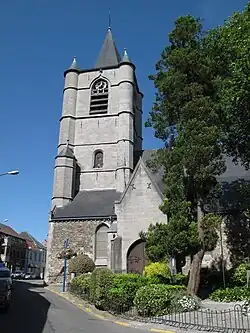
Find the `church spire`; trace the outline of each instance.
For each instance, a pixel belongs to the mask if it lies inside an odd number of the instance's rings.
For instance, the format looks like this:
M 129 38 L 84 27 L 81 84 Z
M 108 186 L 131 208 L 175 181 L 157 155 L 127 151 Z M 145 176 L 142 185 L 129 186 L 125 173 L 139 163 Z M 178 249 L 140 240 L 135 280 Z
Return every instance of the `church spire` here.
M 130 57 L 129 59 L 128 53 L 126 48 L 124 48 L 123 59 L 122 57 L 122 62 L 131 62 Z
M 77 66 L 76 57 L 74 56 L 72 63 L 69 69 L 73 69 L 77 70 L 79 68 Z
M 111 28 L 109 27 L 107 31 L 105 39 L 103 43 L 102 47 L 95 65 L 95 68 L 102 68 L 116 66 L 120 63 L 121 58 L 119 53 L 117 49 L 112 35 Z M 109 25 L 110 23 L 110 18 L 109 20 Z

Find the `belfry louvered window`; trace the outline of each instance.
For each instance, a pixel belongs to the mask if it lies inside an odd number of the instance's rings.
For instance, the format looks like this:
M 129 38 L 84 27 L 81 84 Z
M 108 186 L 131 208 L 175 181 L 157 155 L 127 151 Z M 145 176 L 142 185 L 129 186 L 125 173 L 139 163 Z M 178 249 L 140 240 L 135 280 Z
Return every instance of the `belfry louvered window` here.
M 107 258 L 108 254 L 108 235 L 107 230 L 108 232 L 108 227 L 105 225 L 103 224 L 97 228 L 95 238 L 96 236 L 96 256 L 95 254 L 96 259 L 103 259 Z
M 106 113 L 108 110 L 108 82 L 102 79 L 96 81 L 93 85 L 91 92 L 90 111 L 91 114 L 98 113 Z

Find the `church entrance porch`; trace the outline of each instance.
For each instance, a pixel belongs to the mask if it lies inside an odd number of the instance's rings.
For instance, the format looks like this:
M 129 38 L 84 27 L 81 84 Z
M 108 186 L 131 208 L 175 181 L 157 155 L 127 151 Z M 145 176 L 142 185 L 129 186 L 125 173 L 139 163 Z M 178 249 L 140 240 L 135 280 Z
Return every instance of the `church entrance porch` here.
M 142 274 L 145 266 L 147 264 L 148 260 L 146 256 L 145 249 L 145 243 L 144 241 L 140 239 L 133 243 L 128 250 L 127 255 L 127 272 L 130 273 Z

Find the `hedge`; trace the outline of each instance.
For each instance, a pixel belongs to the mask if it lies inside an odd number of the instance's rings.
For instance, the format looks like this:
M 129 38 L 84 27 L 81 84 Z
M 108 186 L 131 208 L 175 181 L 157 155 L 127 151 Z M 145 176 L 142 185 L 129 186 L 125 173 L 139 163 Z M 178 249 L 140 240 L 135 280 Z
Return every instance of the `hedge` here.
M 172 301 L 176 294 L 180 294 L 184 296 L 186 294 L 185 287 L 181 286 L 168 285 L 162 284 L 157 285 L 150 285 L 142 287 L 138 290 L 135 296 L 134 303 L 135 306 L 139 315 L 144 316 L 151 316 L 162 315 L 170 312 L 171 308 Z
M 234 302 L 248 300 L 250 299 L 250 289 L 237 287 L 233 287 L 235 288 L 218 289 L 214 291 L 214 292 L 210 294 L 209 298 L 214 301 L 223 302 Z

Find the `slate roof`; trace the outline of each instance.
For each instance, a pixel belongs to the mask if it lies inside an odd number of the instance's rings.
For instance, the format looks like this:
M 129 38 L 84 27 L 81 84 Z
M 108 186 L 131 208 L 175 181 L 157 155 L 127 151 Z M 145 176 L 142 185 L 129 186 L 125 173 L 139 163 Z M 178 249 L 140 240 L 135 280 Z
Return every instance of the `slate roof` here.
M 17 237 L 15 238 L 25 239 L 21 236 L 23 235 L 18 234 L 14 229 L 7 225 L 0 223 L 0 233 L 10 236 Z
M 218 203 L 212 203 L 206 204 L 206 209 L 204 205 L 204 208 L 208 211 L 216 211 L 218 208 L 223 212 L 231 210 L 244 210 L 245 208 L 250 206 L 250 170 L 246 170 L 240 163 L 236 165 L 230 157 L 226 156 L 225 161 L 227 169 L 223 174 L 217 177 L 218 182 L 221 184 L 221 189 L 222 191 Z M 158 172 L 154 173 L 150 171 L 151 178 L 155 181 L 162 193 L 164 193 L 163 170 L 159 170 Z M 157 150 L 144 150 L 142 154 L 142 158 L 145 163 L 153 158 L 153 154 Z M 248 192 L 248 195 L 244 194 Z M 219 206 L 216 205 L 219 203 Z
M 80 191 L 76 196 L 72 202 L 62 207 L 56 208 L 52 216 L 52 220 L 74 219 L 103 218 L 107 217 L 114 216 L 114 202 L 122 195 L 114 190 L 90 190 L 88 191 Z
M 32 245 L 35 245 L 31 247 L 41 249 L 46 249 L 43 244 L 38 241 L 37 239 L 27 232 L 21 232 L 20 235 L 30 243 L 32 243 Z
M 75 159 L 74 153 L 73 152 L 71 148 L 67 145 L 68 146 L 65 146 L 62 150 L 57 156 L 58 157 L 65 157 Z
M 104 41 L 100 52 L 95 65 L 94 68 L 102 68 L 119 65 L 120 61 L 121 61 L 121 57 L 114 42 L 112 34 L 110 27 L 108 30 Z
M 162 194 L 164 193 L 164 184 L 163 180 L 164 170 L 162 169 L 160 169 L 156 172 L 154 172 L 149 168 L 148 163 L 153 157 L 153 154 L 158 150 L 144 150 L 142 153 L 142 159 L 144 163 L 147 167 L 150 177 L 158 187 Z
M 69 68 L 70 69 L 74 70 L 78 70 L 77 62 L 76 61 L 76 57 L 74 57 L 71 65 Z
M 124 49 L 124 51 L 123 56 L 121 61 L 124 62 L 131 62 L 130 57 L 129 59 L 128 53 L 126 49 Z

